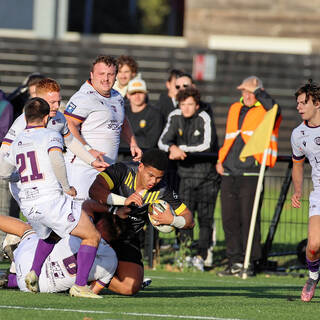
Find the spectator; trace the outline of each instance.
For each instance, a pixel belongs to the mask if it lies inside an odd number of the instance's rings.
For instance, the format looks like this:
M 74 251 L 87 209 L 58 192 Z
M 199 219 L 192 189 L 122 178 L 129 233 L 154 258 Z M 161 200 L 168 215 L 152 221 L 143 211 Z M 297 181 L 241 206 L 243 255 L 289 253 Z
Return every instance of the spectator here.
M 134 78 L 137 74 L 138 70 L 138 65 L 136 61 L 135 61 L 133 57 L 129 56 L 122 55 L 117 59 L 118 69 L 117 79 L 113 87 L 113 89 L 117 90 L 122 96 L 124 98 L 126 97 L 128 85 L 129 81 Z
M 157 106 L 162 114 L 164 119 L 166 120 L 167 119 L 170 112 L 174 110 L 177 106 L 176 96 L 177 92 L 176 85 L 176 81 L 177 77 L 178 77 L 184 73 L 180 70 L 176 69 L 172 69 L 169 74 L 168 81 L 167 79 L 166 84 L 167 92 L 163 93 L 161 93 L 159 99 L 157 103 Z
M 13 121 L 13 107 L 10 102 L 6 100 L 4 92 L 0 89 L 0 140 L 2 143 L 2 140 L 9 129 Z M 8 183 L 9 182 L 1 179 L 0 182 L 0 209 L 1 215 L 9 215 L 10 209 L 10 202 L 11 196 L 9 190 Z M 0 233 L 0 244 L 4 240 L 5 234 L 1 230 Z M 0 257 L 0 261 L 2 261 L 3 255 L 1 250 Z
M 23 108 L 28 99 L 36 96 L 35 94 L 35 90 L 37 83 L 41 80 L 45 78 L 41 73 L 36 72 L 28 75 L 21 85 L 17 88 L 10 94 L 8 96 L 8 100 L 10 101 L 14 108 L 14 114 L 13 118 L 14 120 L 23 112 Z
M 185 89 L 179 91 L 176 97 L 180 108 L 173 111 L 169 114 L 168 120 L 165 128 L 159 140 L 159 148 L 165 151 L 169 152 L 169 159 L 178 160 L 178 172 L 180 179 L 179 194 L 192 212 L 197 211 L 200 231 L 197 251 L 197 255 L 193 260 L 194 266 L 204 271 L 204 262 L 207 258 L 208 250 L 212 246 L 213 218 L 215 204 L 220 184 L 220 179 L 211 160 L 201 158 L 196 160 L 190 158 L 189 153 L 198 152 L 217 152 L 217 135 L 213 120 L 208 112 L 200 109 L 200 94 L 198 90 L 190 86 Z M 193 238 L 192 230 L 180 230 L 180 236 L 181 240 L 185 241 L 189 238 Z
M 237 275 L 242 271 L 251 219 L 252 212 L 259 172 L 261 159 L 260 155 L 248 157 L 244 163 L 239 160 L 239 156 L 243 147 L 247 143 L 254 131 L 263 119 L 266 112 L 274 106 L 275 102 L 263 88 L 262 82 L 257 76 L 252 76 L 243 80 L 242 84 L 236 88 L 241 91 L 242 96 L 239 101 L 231 105 L 228 114 L 226 128 L 226 134 L 223 146 L 219 150 L 218 162 L 216 166 L 217 172 L 222 175 L 221 192 L 221 202 L 223 227 L 225 235 L 226 247 L 226 253 L 228 260 L 228 266 L 224 271 L 218 272 L 218 276 Z M 258 214 L 252 248 L 251 263 L 249 274 L 253 274 L 255 265 L 261 257 L 260 232 L 260 214 Z M 276 160 L 276 146 L 267 159 L 267 165 L 273 166 Z M 277 117 L 277 121 L 273 134 L 274 140 L 276 140 L 281 119 L 279 107 Z
M 117 62 L 112 56 L 98 56 L 93 62 L 89 80 L 82 85 L 79 91 L 74 94 L 69 101 L 66 108 L 65 113 L 70 131 L 85 147 L 95 157 L 103 158 L 107 163 L 111 164 L 115 162 L 117 157 L 121 134 L 130 147 L 131 153 L 135 160 L 140 160 L 142 153 L 138 146 L 130 125 L 124 113 L 124 103 L 120 93 L 112 89 L 114 84 L 117 72 Z M 68 168 L 68 177 L 77 191 L 77 200 L 82 201 L 88 198 L 88 191 L 98 172 L 93 168 L 74 156 L 74 154 L 68 152 L 67 159 L 69 163 Z
M 146 83 L 143 79 L 135 78 L 129 82 L 128 87 L 127 95 L 129 103 L 125 107 L 125 111 L 139 146 L 144 149 L 149 149 L 157 147 L 158 140 L 163 128 L 163 119 L 159 110 L 152 105 L 148 103 L 147 88 Z M 122 146 L 128 148 L 127 144 L 123 143 Z

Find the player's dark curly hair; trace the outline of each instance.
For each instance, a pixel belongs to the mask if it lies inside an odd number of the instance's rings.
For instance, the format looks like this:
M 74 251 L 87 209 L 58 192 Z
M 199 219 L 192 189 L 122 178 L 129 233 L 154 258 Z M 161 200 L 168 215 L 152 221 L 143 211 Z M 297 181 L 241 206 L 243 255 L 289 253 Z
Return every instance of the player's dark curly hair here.
M 191 87 L 187 87 L 186 89 L 178 91 L 176 98 L 176 99 L 179 103 L 186 100 L 187 98 L 192 97 L 193 97 L 197 105 L 201 104 L 200 103 L 200 92 L 195 88 Z
M 311 79 L 309 79 L 307 83 L 298 89 L 295 93 L 296 100 L 301 94 L 305 93 L 306 95 L 305 103 L 306 102 L 307 102 L 311 96 L 311 98 L 314 104 L 317 102 L 320 102 L 320 87 Z
M 166 171 L 166 170 L 168 166 L 168 156 L 164 151 L 157 149 L 150 149 L 146 151 L 143 154 L 141 161 L 145 166 L 149 166 L 157 169 L 161 171 Z
M 37 97 L 36 97 L 27 101 L 27 102 L 24 107 L 25 118 L 26 118 L 27 123 L 29 123 L 35 121 L 42 120 L 45 116 L 49 114 L 50 110 L 50 106 L 49 105 L 44 99 Z
M 120 68 L 125 65 L 128 65 L 132 73 L 137 74 L 138 70 L 138 64 L 132 56 L 128 56 L 122 55 L 119 57 L 118 57 L 117 61 L 119 68 Z
M 98 63 L 104 63 L 108 66 L 115 66 L 116 68 L 116 74 L 118 71 L 118 65 L 117 61 L 114 57 L 105 55 L 100 55 L 93 61 L 92 65 L 91 72 L 93 72 L 94 66 Z

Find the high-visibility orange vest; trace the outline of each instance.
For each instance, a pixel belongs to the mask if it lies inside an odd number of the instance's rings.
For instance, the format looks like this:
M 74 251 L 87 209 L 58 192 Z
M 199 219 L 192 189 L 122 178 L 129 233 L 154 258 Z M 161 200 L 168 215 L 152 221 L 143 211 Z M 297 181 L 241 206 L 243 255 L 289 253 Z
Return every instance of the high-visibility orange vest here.
M 250 108 L 245 116 L 240 131 L 238 125 L 240 111 L 243 105 L 240 101 L 231 105 L 228 114 L 226 128 L 226 133 L 224 142 L 223 146 L 219 150 L 218 160 L 221 164 L 225 159 L 238 134 L 240 134 L 245 144 L 247 143 L 254 131 L 263 119 L 267 111 L 263 108 L 262 104 L 258 101 Z M 276 161 L 278 148 L 277 141 L 279 129 L 280 124 L 282 119 L 281 115 L 277 117 L 273 131 L 271 137 L 270 143 L 268 148 L 268 152 L 266 165 L 272 167 L 274 166 Z M 255 159 L 261 164 L 262 163 L 263 153 L 258 154 L 254 155 Z

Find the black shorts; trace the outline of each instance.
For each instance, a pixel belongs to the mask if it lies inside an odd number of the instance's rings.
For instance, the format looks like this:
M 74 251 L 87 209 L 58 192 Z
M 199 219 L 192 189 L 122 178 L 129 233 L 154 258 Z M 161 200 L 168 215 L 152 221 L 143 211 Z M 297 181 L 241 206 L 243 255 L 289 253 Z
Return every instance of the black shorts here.
M 142 256 L 140 249 L 139 241 L 131 240 L 117 240 L 111 243 L 112 248 L 115 250 L 118 260 L 121 261 L 132 262 L 137 264 L 143 267 Z

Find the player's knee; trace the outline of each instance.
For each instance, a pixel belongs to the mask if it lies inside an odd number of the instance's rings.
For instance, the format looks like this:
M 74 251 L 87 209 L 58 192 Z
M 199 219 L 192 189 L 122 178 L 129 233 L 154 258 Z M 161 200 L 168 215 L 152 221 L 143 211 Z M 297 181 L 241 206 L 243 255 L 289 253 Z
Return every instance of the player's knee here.
M 122 289 L 122 294 L 125 295 L 130 296 L 134 295 L 140 290 L 141 286 L 141 285 L 142 284 L 134 282 L 136 283 L 134 283 L 129 285 L 124 286 Z
M 319 254 L 320 250 L 320 242 L 318 241 L 308 241 L 307 251 L 307 255 L 311 258 L 313 258 Z

